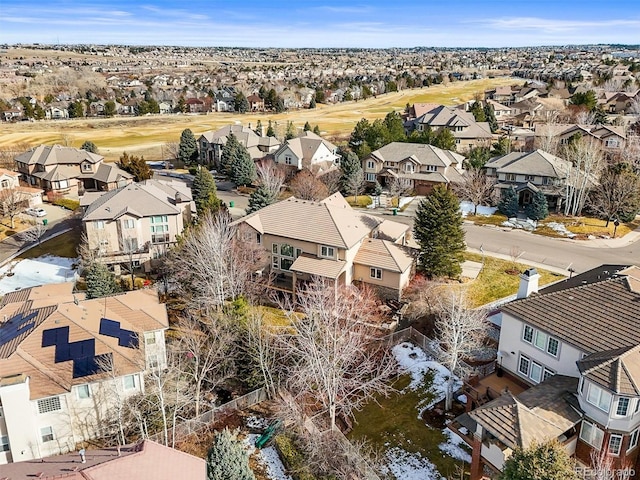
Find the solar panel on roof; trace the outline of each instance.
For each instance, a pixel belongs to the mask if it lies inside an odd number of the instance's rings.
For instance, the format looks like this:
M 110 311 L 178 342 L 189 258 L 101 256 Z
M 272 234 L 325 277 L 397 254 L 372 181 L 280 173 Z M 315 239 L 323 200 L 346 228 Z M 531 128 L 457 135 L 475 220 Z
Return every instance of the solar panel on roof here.
M 110 354 L 103 354 L 96 356 L 87 357 L 75 360 L 73 366 L 73 378 L 83 377 L 96 374 L 106 370 L 111 363 L 111 359 L 112 355 Z
M 138 337 L 134 332 L 127 330 L 122 329 L 120 332 L 118 345 L 130 348 L 138 348 Z
M 120 331 L 120 322 L 115 321 L 104 318 L 101 318 L 100 322 L 99 333 L 102 335 L 118 338 Z
M 68 343 L 69 333 L 69 326 L 50 329 L 44 330 L 42 337 L 42 347 L 47 347 L 61 344 Z
M 7 321 L 0 324 L 0 346 L 1 346 L 7 343 L 33 328 L 35 325 L 35 318 L 39 312 L 35 311 L 25 316 L 24 312 L 18 314 Z

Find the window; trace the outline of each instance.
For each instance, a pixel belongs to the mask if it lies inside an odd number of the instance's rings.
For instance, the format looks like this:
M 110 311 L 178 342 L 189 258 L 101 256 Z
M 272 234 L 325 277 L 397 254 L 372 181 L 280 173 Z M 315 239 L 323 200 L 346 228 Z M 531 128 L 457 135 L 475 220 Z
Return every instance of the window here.
M 335 256 L 335 249 L 332 247 L 322 245 L 321 248 L 320 256 L 326 258 L 334 258 Z
M 543 367 L 537 363 L 532 361 L 531 365 L 531 369 L 529 377 L 536 383 L 539 383 L 541 379 L 543 370 Z
M 90 398 L 91 394 L 90 388 L 88 384 L 83 384 L 85 385 L 80 385 L 76 387 L 76 390 L 78 399 L 85 399 Z
M 618 148 L 620 145 L 618 139 L 607 139 L 605 143 L 605 146 L 608 148 Z
M 3 179 L 5 180 L 2 180 L 1 185 L 3 189 L 8 188 L 9 188 L 9 181 L 7 179 Z
M 371 278 L 380 279 L 382 278 L 382 270 L 378 268 L 370 268 L 370 276 Z
M 123 381 L 124 385 L 124 389 L 127 390 L 135 389 L 136 387 L 136 376 L 134 375 L 128 375 L 124 377 Z
M 165 214 L 160 216 L 152 216 L 150 220 L 151 224 L 152 243 L 166 243 L 170 241 L 169 236 L 169 231 L 168 218 Z
M 620 397 L 617 402 L 616 415 L 621 416 L 626 416 L 628 411 L 628 408 L 630 403 L 630 399 L 625 397 Z
M 559 342 L 557 339 L 549 337 L 547 348 L 547 353 L 551 354 L 549 355 L 557 356 L 559 347 Z
M 376 180 L 376 174 L 374 173 L 366 173 L 366 181 L 369 182 L 375 182 Z
M 55 440 L 54 439 L 54 435 L 53 430 L 51 426 L 47 426 L 49 427 L 42 427 L 40 430 L 42 442 L 44 443 Z
M 617 457 L 620 453 L 622 442 L 622 435 L 616 434 L 611 434 L 609 439 L 608 452 L 613 455 Z
M 60 398 L 57 396 L 51 397 L 38 400 L 37 405 L 38 403 L 38 412 L 41 414 L 59 410 L 61 410 L 61 405 Z
M 92 165 L 89 163 L 86 162 L 82 164 L 82 171 L 85 172 L 91 172 L 92 170 Z
M 158 359 L 158 355 L 154 354 L 153 355 L 149 355 L 148 359 L 149 363 L 149 367 L 153 369 L 157 368 L 159 364 Z
M 256 233 L 256 242 L 257 244 L 261 244 L 261 241 L 262 237 L 260 233 Z
M 512 173 L 507 173 L 505 176 L 505 180 L 508 181 L 516 181 L 516 175 Z
M 590 384 L 587 396 L 587 401 L 600 409 L 605 412 L 609 412 L 610 405 L 612 397 L 610 393 L 597 386 L 593 384 Z
M 272 256 L 272 267 L 276 269 L 285 270 L 289 270 L 295 259 L 298 255 L 302 253 L 300 249 L 296 249 L 292 246 L 287 244 L 277 244 L 273 243 L 272 246 L 272 253 L 276 254 Z
M 552 182 L 550 177 L 543 177 L 542 181 L 543 185 L 550 185 Z
M 10 450 L 9 444 L 9 440 L 8 436 L 4 435 L 0 437 L 0 452 L 5 452 Z
M 292 157 L 290 155 L 286 155 L 285 158 L 285 164 L 290 165 L 292 165 Z
M 550 377 L 556 374 L 555 373 L 555 372 L 547 368 L 544 368 L 543 377 L 543 381 L 547 380 Z
M 426 165 L 426 171 L 429 172 L 437 172 L 438 168 L 437 166 L 433 165 Z
M 123 222 L 123 227 L 126 229 L 131 229 L 135 228 L 135 220 L 133 219 L 125 219 Z
M 603 431 L 599 429 L 596 425 L 586 421 L 583 421 L 580 434 L 580 438 L 587 443 L 597 449 L 600 449 L 602 445 L 603 435 Z
M 630 438 L 629 445 L 627 451 L 631 450 L 637 446 L 638 444 L 638 440 L 640 433 L 640 429 L 636 429 L 631 433 Z
M 523 340 L 529 343 L 532 343 L 534 334 L 534 330 L 531 326 L 525 325 L 523 333 Z
M 94 228 L 97 230 L 103 230 L 105 227 L 105 222 L 103 221 L 98 221 L 94 222 Z
M 531 175 L 525 175 L 525 181 L 529 182 L 533 182 L 535 180 L 535 176 Z
M 542 350 L 546 350 L 547 339 L 547 335 L 544 333 L 540 331 L 536 331 L 535 339 L 534 342 L 534 346 Z
M 145 344 L 148 345 L 152 345 L 156 343 L 156 339 L 154 331 L 150 333 L 145 333 Z
M 518 368 L 518 372 L 525 376 L 528 376 L 529 371 L 530 361 L 527 357 L 521 355 L 519 361 Z
M 404 171 L 408 173 L 413 173 L 414 171 L 414 165 L 410 163 L 406 163 L 404 167 Z
M 368 161 L 367 162 L 367 169 L 369 169 L 371 170 L 375 168 L 375 162 L 370 160 Z

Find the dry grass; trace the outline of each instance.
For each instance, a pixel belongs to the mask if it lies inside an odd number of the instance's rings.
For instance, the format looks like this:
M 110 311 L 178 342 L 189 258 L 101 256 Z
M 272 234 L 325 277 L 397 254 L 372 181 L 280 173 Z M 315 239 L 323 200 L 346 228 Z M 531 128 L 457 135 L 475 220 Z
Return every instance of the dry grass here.
M 265 126 L 271 119 L 277 128 L 283 130 L 289 120 L 301 128 L 307 120 L 312 125 L 318 124 L 324 136 L 338 140 L 346 139 L 357 122 L 363 117 L 371 120 L 384 117 L 388 112 L 403 110 L 406 104 L 425 102 L 455 105 L 473 98 L 475 93 L 497 86 L 518 83 L 513 79 L 504 77 L 460 82 L 392 93 L 356 102 L 347 102 L 334 105 L 320 105 L 314 110 L 305 109 L 277 114 L 248 114 L 214 113 L 206 115 L 159 115 L 140 117 L 120 117 L 108 119 L 83 119 L 63 121 L 20 122 L 13 124 L 3 123 L 0 127 L 0 149 L 16 148 L 23 144 L 37 145 L 58 143 L 78 147 L 86 140 L 93 141 L 107 160 L 116 161 L 124 151 L 137 155 L 143 155 L 147 160 L 164 159 L 169 156 L 163 145 L 168 142 L 177 142 L 183 129 L 190 128 L 197 137 L 207 130 L 213 130 L 234 122 L 255 126 L 259 119 Z
M 493 225 L 500 226 L 504 222 L 508 220 L 506 216 L 498 213 L 489 216 L 477 215 L 467 215 L 464 220 L 470 221 L 477 225 Z
M 555 222 L 564 224 L 569 231 L 581 236 L 593 235 L 598 237 L 605 236 L 613 237 L 615 229 L 616 238 L 620 238 L 634 230 L 640 227 L 640 221 L 636 220 L 626 223 L 621 223 L 616 229 L 612 221 L 607 227 L 605 220 L 589 217 L 566 217 L 559 215 L 550 215 L 543 223 Z

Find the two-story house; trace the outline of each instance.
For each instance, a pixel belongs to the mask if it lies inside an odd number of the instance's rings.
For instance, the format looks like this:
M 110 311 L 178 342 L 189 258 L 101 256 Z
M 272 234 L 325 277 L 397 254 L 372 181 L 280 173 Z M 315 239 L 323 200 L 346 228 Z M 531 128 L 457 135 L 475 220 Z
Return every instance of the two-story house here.
M 87 191 L 107 191 L 127 185 L 133 181 L 133 176 L 112 163 L 103 163 L 104 157 L 81 149 L 57 145 L 49 146 L 41 145 L 15 157 L 16 166 L 23 179 L 29 186 L 42 188 L 51 197 L 61 196 L 76 197 Z
M 17 203 L 25 208 L 38 206 L 42 204 L 42 190 L 39 188 L 34 188 L 20 185 L 20 174 L 16 172 L 0 168 L 0 210 L 3 212 L 11 208 L 9 203 Z
M 511 188 L 517 190 L 520 207 L 531 203 L 534 194 L 538 191 L 542 191 L 546 197 L 549 209 L 557 211 L 561 209 L 564 196 L 564 191 L 571 167 L 568 161 L 538 149 L 532 152 L 512 152 L 508 154 L 490 159 L 484 166 L 485 174 L 496 180 L 496 189 L 500 191 Z
M 215 131 L 208 131 L 203 133 L 198 139 L 199 150 L 201 162 L 211 165 L 219 166 L 220 161 L 223 149 L 228 139 L 229 135 L 233 134 L 241 145 L 246 148 L 253 159 L 260 159 L 275 152 L 282 145 L 275 137 L 263 136 L 258 135 L 255 131 L 248 127 L 236 124 L 232 124 Z
M 274 160 L 277 164 L 282 165 L 293 171 L 300 170 L 304 168 L 314 171 L 319 170 L 328 170 L 339 162 L 340 157 L 337 153 L 337 147 L 311 131 L 307 131 L 298 137 L 286 141 L 274 154 Z
M 80 199 L 84 214 L 82 220 L 89 248 L 99 254 L 107 264 L 113 266 L 117 273 L 122 265 L 128 268 L 142 266 L 147 271 L 152 270 L 152 261 L 165 254 L 169 246 L 176 242 L 177 237 L 192 220 L 192 214 L 195 210 L 189 188 L 181 182 L 168 182 L 153 180 L 149 180 L 104 193 L 88 193 Z
M 493 138 L 489 124 L 486 122 L 477 122 L 472 113 L 459 109 L 438 105 L 430 109 L 414 119 L 407 120 L 405 123 L 405 129 L 409 132 L 416 130 L 420 132 L 430 129 L 434 134 L 438 134 L 442 129 L 448 129 L 452 134 L 456 142 L 456 150 L 461 152 L 467 150 L 472 147 L 482 145 L 489 145 Z
M 548 137 L 551 135 L 557 138 L 560 147 L 569 145 L 573 138 L 580 137 L 591 139 L 598 144 L 606 155 L 613 156 L 622 152 L 626 144 L 626 135 L 624 127 L 609 125 L 589 125 L 567 124 L 554 124 L 550 125 L 536 125 L 535 130 L 535 137 Z
M 381 296 L 398 299 L 413 274 L 413 257 L 406 245 L 410 231 L 409 226 L 353 210 L 340 194 L 337 193 L 319 202 L 300 200 L 293 197 L 268 206 L 236 221 L 234 225 L 243 226 L 243 233 L 264 247 L 270 255 L 269 271 L 274 278 L 274 283 L 295 294 L 299 282 L 309 281 L 313 276 L 323 277 L 342 286 L 362 282 L 378 291 Z
M 373 152 L 362 160 L 362 166 L 366 181 L 370 183 L 377 181 L 382 185 L 387 185 L 395 178 L 407 179 L 410 183 L 411 188 L 418 195 L 429 194 L 435 185 L 442 184 L 458 183 L 462 180 L 463 170 L 463 156 L 454 152 L 424 144 L 397 142 L 393 142 Z
M 604 453 L 611 459 L 613 469 L 629 468 L 637 472 L 639 464 L 640 410 L 640 326 L 637 321 L 637 306 L 640 299 L 640 268 L 633 266 L 605 275 L 602 280 L 586 279 L 583 284 L 570 283 L 536 294 L 537 287 L 528 288 L 532 295 L 501 306 L 501 327 L 499 345 L 500 363 L 505 375 L 513 376 L 533 387 L 517 395 L 508 392 L 472 411 L 462 420 L 473 434 L 474 460 L 472 467 L 472 480 L 480 478 L 483 465 L 499 471 L 514 448 L 555 439 L 561 442 L 569 454 L 574 456 L 580 464 L 589 467 L 592 463 L 591 452 Z M 537 283 L 536 270 L 529 270 L 522 276 L 526 283 Z
M 0 464 L 46 457 L 75 450 L 77 444 L 95 438 L 103 428 L 108 428 L 114 408 L 120 406 L 126 397 L 143 391 L 145 370 L 165 367 L 166 359 L 164 331 L 168 328 L 166 308 L 159 301 L 156 290 L 144 289 L 98 299 L 84 300 L 82 294 L 73 294 L 73 282 L 28 288 L 6 294 L 0 305 Z

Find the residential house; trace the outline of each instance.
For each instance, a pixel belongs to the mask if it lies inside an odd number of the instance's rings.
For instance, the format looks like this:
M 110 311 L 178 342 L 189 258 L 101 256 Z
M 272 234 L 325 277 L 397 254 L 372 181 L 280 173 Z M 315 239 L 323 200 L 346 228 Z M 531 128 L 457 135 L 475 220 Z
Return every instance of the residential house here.
M 515 93 L 518 87 L 516 86 L 499 86 L 494 89 L 485 91 L 485 100 L 492 100 L 506 106 L 509 106 L 516 101 L 515 98 Z
M 253 112 L 264 111 L 265 107 L 264 106 L 264 100 L 257 95 L 253 94 L 249 96 L 248 95 L 247 100 L 249 104 L 249 110 Z
M 273 277 L 274 285 L 295 294 L 301 282 L 309 281 L 314 276 L 321 277 L 340 285 L 363 283 L 377 290 L 381 296 L 398 299 L 411 278 L 414 264 L 412 255 L 406 246 L 410 233 L 409 226 L 353 210 L 340 194 L 336 193 L 320 202 L 305 201 L 293 197 L 265 207 L 233 223 L 242 227 L 246 236 L 264 247 L 270 255 L 269 272 Z
M 4 211 L 10 205 L 6 205 L 7 202 L 22 204 L 25 208 L 38 206 L 42 204 L 42 190 L 38 188 L 34 188 L 21 185 L 19 181 L 20 174 L 16 172 L 0 168 L 0 208 Z
M 201 162 L 211 165 L 219 166 L 223 148 L 230 134 L 234 135 L 240 144 L 246 148 L 253 159 L 260 159 L 275 152 L 282 145 L 275 137 L 263 136 L 258 135 L 255 131 L 248 127 L 237 124 L 225 126 L 218 130 L 205 132 L 198 138 L 198 142 Z
M 79 149 L 57 145 L 49 146 L 41 145 L 15 157 L 16 166 L 23 179 L 29 186 L 38 187 L 46 191 L 50 200 L 57 196 L 76 197 L 86 191 L 107 191 L 127 185 L 133 181 L 133 176 L 111 163 L 103 163 L 104 157 Z
M 409 132 L 416 130 L 420 132 L 430 129 L 434 134 L 438 134 L 442 129 L 448 129 L 452 134 L 456 142 L 456 149 L 460 152 L 479 145 L 487 145 L 492 141 L 493 137 L 489 124 L 486 122 L 476 122 L 472 113 L 459 109 L 438 105 L 414 119 L 408 119 L 405 123 L 405 129 Z
M 225 87 L 220 89 L 215 92 L 213 108 L 215 111 L 222 112 L 235 112 L 235 98 L 236 92 L 234 87 Z
M 68 119 L 69 117 L 68 108 L 61 106 L 49 105 L 45 110 L 45 118 L 53 120 L 62 119 Z
M 299 170 L 304 168 L 312 170 L 328 170 L 339 162 L 340 157 L 337 153 L 337 147 L 311 131 L 307 131 L 302 133 L 299 137 L 287 140 L 274 154 L 274 160 L 277 164 L 284 165 L 293 171 Z
M 640 326 L 637 321 L 637 305 L 640 300 L 640 268 L 633 266 L 601 276 L 588 272 L 586 278 L 537 293 L 538 273 L 532 268 L 522 275 L 520 298 L 501 307 L 501 325 L 499 345 L 500 366 L 504 376 L 516 378 L 531 388 L 517 395 L 508 392 L 457 419 L 458 424 L 464 424 L 473 436 L 472 480 L 480 478 L 483 466 L 499 471 L 515 448 L 525 448 L 535 442 L 544 442 L 554 439 L 562 443 L 569 454 L 574 456 L 580 466 L 592 467 L 591 452 L 604 452 L 611 458 L 613 470 L 628 469 L 639 471 L 640 406 Z
M 512 108 L 490 99 L 486 100 L 486 104 L 490 105 L 493 108 L 495 117 L 499 125 L 506 123 L 514 114 Z
M 622 152 L 626 144 L 626 135 L 624 127 L 609 125 L 589 125 L 567 124 L 552 124 L 548 125 L 535 125 L 535 137 L 540 137 L 544 138 L 551 135 L 557 138 L 560 146 L 567 145 L 571 142 L 572 138 L 581 137 L 593 140 L 598 143 L 605 153 L 612 156 Z
M 168 324 L 166 309 L 154 289 L 143 289 L 99 299 L 85 300 L 81 294 L 73 294 L 74 283 L 68 282 L 23 289 L 6 294 L 0 303 L 0 399 L 2 415 L 0 419 L 0 464 L 30 460 L 73 451 L 79 443 L 95 438 L 104 427 L 110 411 L 127 397 L 144 391 L 144 372 L 152 368 L 162 368 L 166 365 L 165 334 Z
M 89 247 L 92 251 L 98 251 L 106 263 L 112 266 L 118 273 L 122 265 L 127 269 L 143 266 L 146 272 L 152 269 L 152 261 L 165 254 L 169 246 L 174 244 L 186 225 L 191 222 L 195 207 L 192 202 L 190 189 L 183 182 L 168 182 L 153 180 L 147 180 L 104 193 L 91 193 L 81 197 L 81 206 L 84 212 L 82 220 Z
M 159 107 L 159 113 L 162 114 L 168 114 L 173 113 L 173 107 L 171 102 L 166 101 L 162 101 L 158 103 Z
M 180 478 L 191 480 L 206 480 L 206 464 L 205 460 L 145 438 L 138 443 L 117 447 L 108 447 L 100 449 L 86 449 L 84 453 L 84 462 L 78 452 L 60 455 L 44 460 L 34 460 L 18 462 L 3 466 L 3 475 L 14 480 L 29 480 L 35 478 L 43 480 L 63 479 L 68 480 L 107 480 L 135 478 L 140 479 L 169 480 Z
M 566 184 L 571 167 L 570 162 L 538 149 L 532 152 L 512 152 L 506 155 L 492 158 L 485 164 L 484 169 L 487 176 L 496 180 L 496 189 L 500 191 L 511 188 L 517 192 L 520 206 L 523 207 L 531 203 L 534 194 L 540 190 L 544 193 L 550 210 L 559 211 L 562 207 Z
M 362 165 L 366 181 L 370 183 L 377 181 L 382 185 L 388 185 L 396 178 L 407 179 L 410 183 L 410 188 L 420 195 L 429 194 L 435 185 L 444 184 L 448 186 L 451 182 L 456 183 L 462 181 L 464 156 L 454 152 L 441 149 L 430 145 L 413 143 L 393 142 L 373 152 L 362 160 Z
M 208 111 L 209 107 L 208 102 L 204 99 L 197 98 L 191 97 L 193 98 L 187 98 L 186 101 L 187 113 L 204 113 Z

